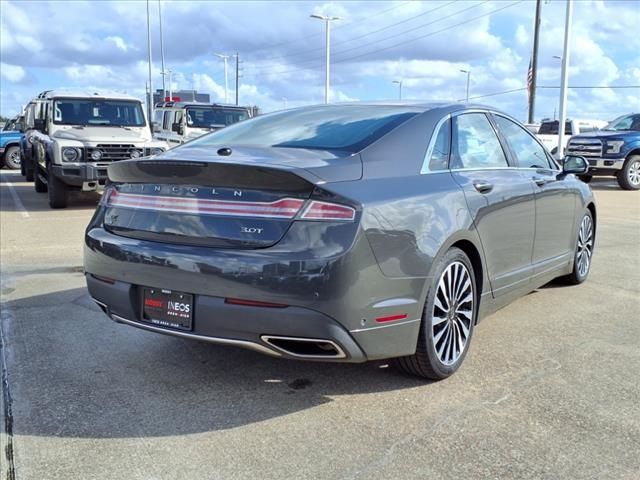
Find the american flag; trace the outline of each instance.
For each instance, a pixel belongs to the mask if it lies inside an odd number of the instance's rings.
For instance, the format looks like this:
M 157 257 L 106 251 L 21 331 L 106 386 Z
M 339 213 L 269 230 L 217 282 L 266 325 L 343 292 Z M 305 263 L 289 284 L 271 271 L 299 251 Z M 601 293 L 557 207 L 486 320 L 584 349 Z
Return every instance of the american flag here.
M 533 75 L 532 60 L 530 57 L 529 69 L 528 67 L 527 78 L 527 88 L 529 97 L 531 97 L 533 80 Z

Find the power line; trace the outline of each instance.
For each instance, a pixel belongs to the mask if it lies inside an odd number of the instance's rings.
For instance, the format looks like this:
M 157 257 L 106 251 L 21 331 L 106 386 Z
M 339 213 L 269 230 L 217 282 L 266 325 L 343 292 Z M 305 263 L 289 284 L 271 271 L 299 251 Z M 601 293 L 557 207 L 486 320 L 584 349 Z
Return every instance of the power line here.
M 386 47 L 380 48 L 367 52 L 353 56 L 337 60 L 331 63 L 342 63 L 367 56 L 373 54 L 392 49 L 405 44 L 409 43 L 441 33 L 472 22 L 479 19 L 492 15 L 498 12 L 524 2 L 526 0 L 518 0 L 507 5 L 493 10 L 481 15 L 476 16 L 466 20 L 427 34 L 412 38 Z M 302 70 L 307 70 L 311 68 L 299 67 L 285 71 L 273 73 L 280 75 L 296 72 Z M 460 11 L 441 19 L 440 20 L 448 18 L 462 12 Z M 371 42 L 370 45 L 379 42 Z
M 616 86 L 569 86 L 568 89 L 602 89 L 606 88 L 613 89 L 627 89 L 640 88 L 640 85 L 635 86 L 633 85 L 618 85 Z M 527 86 L 524 87 L 491 93 L 487 94 L 474 96 L 469 98 L 470 100 L 495 96 L 517 92 L 527 90 Z M 537 88 L 546 89 L 559 89 L 559 86 L 537 86 Z M 462 101 L 465 99 L 460 99 L 456 101 Z
M 408 33 L 419 30 L 439 22 L 453 17 L 478 7 L 489 2 L 489 0 L 485 0 L 481 2 L 428 22 L 417 26 L 408 30 L 386 37 L 339 51 L 332 55 L 337 56 L 344 55 L 344 53 L 359 49 L 364 48 L 395 38 L 406 35 Z M 310 59 L 297 62 L 297 65 L 311 64 L 318 63 L 319 59 Z M 361 38 L 367 36 L 368 34 L 367 34 L 345 40 L 338 43 L 342 44 L 351 42 L 355 39 Z M 451 2 L 442 6 L 424 13 L 425 14 L 430 13 L 456 2 Z M 294 67 L 291 71 L 303 69 L 308 69 L 306 68 L 302 68 Z M 336 60 L 332 63 L 339 63 L 344 60 Z M 276 71 L 275 74 L 286 73 Z M 255 68 L 260 69 L 261 67 L 256 66 Z M 399 44 L 408 43 L 406 42 L 402 42 Z M 278 58 L 286 58 L 286 56 Z M 424 37 L 417 37 L 418 39 Z M 481 16 L 476 18 L 481 18 Z
M 411 0 L 409 0 L 397 4 L 391 7 L 363 17 L 361 20 L 355 20 L 358 21 L 365 21 L 368 19 L 376 17 L 388 12 L 396 9 L 408 3 L 411 3 Z M 281 42 L 274 44 L 266 45 L 253 50 L 253 52 L 261 51 L 274 48 L 285 45 L 288 45 L 292 43 L 292 40 Z M 316 37 L 323 35 L 323 32 L 317 32 L 303 37 L 299 40 L 293 40 L 294 41 L 300 41 L 311 38 Z M 342 23 L 334 28 L 334 30 L 346 27 L 354 23 L 354 20 L 350 20 Z M 274 57 L 265 57 L 268 58 L 276 58 Z
M 454 0 L 412 17 L 380 28 L 376 30 L 370 31 L 364 34 L 332 43 L 333 46 L 348 43 L 380 32 L 411 21 L 423 16 L 434 12 L 457 2 Z M 287 58 L 322 50 L 324 52 L 324 46 L 311 49 L 303 50 L 286 54 L 281 56 L 275 55 L 260 58 L 261 60 L 274 58 L 281 59 Z M 313 59 L 305 61 L 306 62 L 313 61 L 314 62 L 318 60 Z M 404 34 L 413 30 L 402 32 Z M 487 3 L 486 1 L 481 3 Z M 360 48 L 359 46 L 354 48 Z

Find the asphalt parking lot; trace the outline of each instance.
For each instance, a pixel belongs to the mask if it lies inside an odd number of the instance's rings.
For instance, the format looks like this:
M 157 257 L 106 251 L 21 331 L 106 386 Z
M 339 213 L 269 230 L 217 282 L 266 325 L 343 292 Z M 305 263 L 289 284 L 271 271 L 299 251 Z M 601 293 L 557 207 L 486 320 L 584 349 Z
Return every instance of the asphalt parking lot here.
M 640 192 L 622 192 L 612 180 L 594 181 L 599 210 L 598 237 L 590 280 L 578 287 L 545 286 L 483 321 L 475 332 L 469 355 L 461 371 L 446 381 L 430 383 L 406 377 L 381 362 L 358 365 L 332 365 L 278 360 L 249 351 L 200 343 L 140 331 L 110 322 L 88 298 L 82 272 L 82 234 L 99 197 L 94 194 L 77 195 L 67 210 L 49 210 L 45 195 L 39 194 L 16 173 L 1 172 L 1 306 L 3 386 L 2 478 L 43 479 L 309 478 L 336 479 L 511 478 L 638 479 L 640 465 Z

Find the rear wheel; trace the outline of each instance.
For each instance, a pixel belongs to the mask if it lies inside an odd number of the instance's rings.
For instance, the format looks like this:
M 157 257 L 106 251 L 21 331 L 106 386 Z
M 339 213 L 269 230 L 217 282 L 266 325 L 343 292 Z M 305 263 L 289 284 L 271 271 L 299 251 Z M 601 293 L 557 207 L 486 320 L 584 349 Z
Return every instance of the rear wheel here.
M 439 262 L 426 301 L 415 355 L 396 359 L 394 363 L 399 369 L 413 375 L 436 380 L 443 379 L 453 374 L 463 362 L 469 347 L 476 318 L 476 302 L 478 298 L 473 268 L 469 259 L 463 251 L 457 248 L 451 248 Z
M 11 169 L 16 170 L 21 168 L 20 153 L 20 148 L 17 146 L 11 146 L 6 149 L 4 156 L 4 164 L 7 168 Z
M 626 159 L 622 169 L 618 172 L 617 177 L 618 182 L 621 188 L 627 190 L 636 190 L 640 189 L 640 155 L 631 155 Z
M 55 209 L 60 208 L 67 208 L 67 197 L 68 189 L 66 185 L 61 180 L 51 174 L 48 179 L 48 191 L 49 203 L 50 207 Z
M 576 285 L 585 281 L 589 273 L 594 246 L 595 233 L 592 214 L 588 209 L 581 221 L 578 234 L 574 256 L 574 265 L 571 274 L 562 278 L 567 284 Z

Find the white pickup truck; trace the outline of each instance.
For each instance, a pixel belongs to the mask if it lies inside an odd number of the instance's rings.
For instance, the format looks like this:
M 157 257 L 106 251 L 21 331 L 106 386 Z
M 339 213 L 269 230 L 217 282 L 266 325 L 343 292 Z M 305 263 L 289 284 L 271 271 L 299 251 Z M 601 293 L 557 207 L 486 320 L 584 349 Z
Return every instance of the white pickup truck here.
M 561 158 L 564 154 L 569 138 L 574 135 L 587 132 L 595 131 L 606 126 L 608 122 L 604 121 L 585 119 L 567 119 L 565 123 L 565 136 L 563 140 L 563 150 L 561 154 L 558 153 L 558 136 L 559 132 L 558 128 L 559 124 L 559 120 L 545 119 L 541 123 L 540 127 L 536 135 L 541 142 L 545 145 L 552 155 L 556 158 Z

